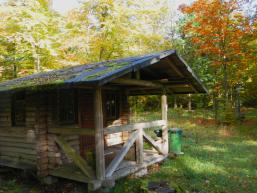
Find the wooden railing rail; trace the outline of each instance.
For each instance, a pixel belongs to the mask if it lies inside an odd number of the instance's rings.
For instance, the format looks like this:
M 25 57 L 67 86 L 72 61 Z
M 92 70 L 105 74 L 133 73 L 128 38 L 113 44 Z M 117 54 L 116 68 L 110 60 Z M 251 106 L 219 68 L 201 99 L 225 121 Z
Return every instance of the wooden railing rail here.
M 94 136 L 95 134 L 95 133 L 94 129 L 84 128 L 71 128 L 62 127 L 58 128 L 49 128 L 48 132 L 53 134 L 68 135 L 89 135 Z
M 149 122 L 145 122 L 132 124 L 116 126 L 112 126 L 105 128 L 104 129 L 104 134 L 109 134 L 121 132 L 128 131 L 132 131 L 140 129 L 151 128 L 156 127 L 163 126 L 167 123 L 163 120 L 157 120 L 155 121 Z

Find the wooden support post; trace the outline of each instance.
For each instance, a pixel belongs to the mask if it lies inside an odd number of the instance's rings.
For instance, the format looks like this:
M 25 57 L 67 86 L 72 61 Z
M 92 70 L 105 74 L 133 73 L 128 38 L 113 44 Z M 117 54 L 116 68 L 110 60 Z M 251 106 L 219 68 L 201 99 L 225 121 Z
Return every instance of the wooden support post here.
M 162 117 L 162 121 L 163 120 L 165 121 L 165 125 L 162 128 L 162 137 L 163 143 L 162 150 L 163 148 L 163 153 L 167 155 L 168 153 L 168 118 L 167 116 L 168 110 L 167 97 L 165 92 L 163 92 L 163 96 L 162 94 L 161 99 Z
M 49 162 L 48 157 L 48 151 L 47 122 L 47 113 L 48 113 L 47 109 L 46 94 L 40 93 L 36 100 L 36 109 L 35 122 L 36 122 L 35 126 L 36 142 L 37 162 L 37 173 L 38 177 L 42 178 L 42 179 L 47 176 L 48 176 L 49 172 L 48 163 Z
M 139 129 L 138 130 L 138 136 L 136 142 L 136 158 L 137 164 L 143 164 L 144 157 L 143 156 L 143 129 L 141 128 Z
M 104 138 L 103 123 L 103 119 L 102 100 L 102 92 L 101 88 L 97 87 L 95 91 L 94 102 L 94 108 L 95 114 L 94 118 L 95 124 L 95 148 L 96 174 L 96 178 L 99 180 L 104 180 L 105 176 L 105 166 L 104 147 Z

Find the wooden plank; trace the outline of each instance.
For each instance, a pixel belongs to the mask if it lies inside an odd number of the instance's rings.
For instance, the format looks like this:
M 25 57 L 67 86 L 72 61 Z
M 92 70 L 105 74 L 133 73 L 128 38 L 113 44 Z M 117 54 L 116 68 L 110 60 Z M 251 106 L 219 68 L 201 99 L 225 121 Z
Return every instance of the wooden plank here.
M 108 179 L 116 180 L 127 176 L 128 175 L 135 173 L 135 172 L 147 167 L 151 165 L 162 161 L 167 158 L 167 156 L 159 155 L 155 155 L 153 156 L 144 156 L 144 160 L 143 164 L 140 165 L 135 163 L 136 162 L 126 161 L 125 164 L 120 163 L 126 167 L 122 167 L 116 170 L 113 175 L 109 178 Z
M 34 150 L 36 146 L 35 142 L 34 145 L 30 143 L 22 142 L 24 143 L 20 143 L 14 142 L 16 143 L 3 141 L 0 140 L 0 147 L 14 147 L 19 148 L 32 149 Z
M 69 145 L 65 140 L 63 137 L 59 136 L 60 137 L 56 137 L 56 141 L 57 143 L 67 156 L 82 170 L 85 175 L 91 179 L 95 178 L 94 177 L 94 171 L 92 169 L 84 159 L 78 154 L 76 152 L 73 148 L 69 146 Z
M 179 77 L 184 77 L 184 76 L 181 72 L 176 66 L 177 65 L 173 64 L 173 63 L 170 59 L 169 61 L 169 66 L 176 72 Z
M 159 83 L 150 81 L 143 80 L 131 79 L 127 79 L 120 78 L 113 80 L 112 83 L 124 85 L 142 86 L 149 87 L 159 88 L 163 88 L 163 85 Z
M 103 122 L 103 118 L 102 99 L 102 91 L 100 87 L 96 88 L 94 98 L 94 111 L 95 131 L 95 144 L 96 164 L 96 176 L 98 180 L 103 180 L 105 177 L 105 166 L 104 147 L 104 139 Z
M 66 135 L 89 135 L 94 136 L 95 134 L 95 133 L 94 129 L 82 128 L 49 128 L 49 133 L 57 134 Z
M 159 145 L 149 136 L 144 132 L 143 131 L 143 136 L 146 141 L 156 149 L 159 153 L 164 154 L 164 152 L 160 146 L 159 148 Z
M 1 156 L 6 156 L 15 158 L 24 159 L 35 160 L 36 162 L 36 157 L 35 155 L 31 155 L 15 152 L 1 152 Z
M 36 155 L 36 150 L 31 149 L 27 149 L 19 147 L 6 147 L 0 146 L 0 154 L 3 152 L 10 152 L 19 153 L 31 155 Z
M 34 164 L 30 164 L 25 162 L 25 164 L 23 161 L 5 160 L 1 160 L 0 158 L 0 165 L 9 167 L 14 168 L 28 170 L 35 170 L 36 168 Z
M 162 96 L 161 97 L 161 102 L 162 116 L 162 120 L 166 121 L 165 122 L 165 123 L 162 128 L 162 138 L 163 144 L 162 146 L 163 152 L 166 156 L 168 153 L 168 108 L 167 97 L 165 93 L 165 91 L 164 91 Z
M 72 180 L 84 183 L 89 182 L 92 180 L 86 176 L 78 167 L 72 164 L 67 164 L 65 165 L 64 165 L 51 171 L 50 170 L 50 175 L 63 178 Z
M 34 131 L 34 129 L 33 128 L 17 127 L 0 127 L 0 136 L 7 136 L 22 137 L 27 137 L 27 134 L 33 133 Z
M 144 157 L 143 156 L 143 148 L 144 150 L 143 143 L 143 130 L 142 128 L 138 130 L 138 137 L 136 141 L 136 160 L 138 164 L 142 164 L 143 162 Z
M 15 157 L 8 156 L 2 155 L 4 156 L 0 156 L 0 160 L 4 160 L 14 162 L 14 161 L 17 162 L 21 162 L 27 164 L 25 163 L 32 165 L 36 165 L 36 161 L 34 160 L 29 159 L 25 158 Z
M 134 131 L 136 132 L 133 132 L 129 138 L 117 154 L 116 156 L 109 165 L 106 170 L 106 177 L 110 177 L 114 173 L 116 169 L 124 158 L 127 153 L 136 140 L 138 136 L 138 131 Z
M 97 180 L 93 180 L 88 178 L 80 169 L 76 166 L 72 164 L 67 164 L 60 167 L 50 171 L 50 175 L 57 177 L 68 179 L 75 181 L 84 183 L 88 183 L 88 192 L 90 192 L 99 188 L 100 188 L 101 184 L 101 182 Z
M 19 143 L 34 144 L 35 144 L 35 140 L 28 140 L 27 138 L 23 137 L 17 137 L 5 136 L 1 136 L 0 134 L 0 141 L 3 142 L 8 142 Z
M 108 127 L 104 129 L 104 134 L 110 134 L 114 133 L 127 131 L 131 131 L 139 129 L 143 128 L 141 129 L 156 127 L 165 125 L 165 121 L 163 120 L 156 120 L 158 121 L 147 122 L 131 124 L 118 126 L 114 126 Z

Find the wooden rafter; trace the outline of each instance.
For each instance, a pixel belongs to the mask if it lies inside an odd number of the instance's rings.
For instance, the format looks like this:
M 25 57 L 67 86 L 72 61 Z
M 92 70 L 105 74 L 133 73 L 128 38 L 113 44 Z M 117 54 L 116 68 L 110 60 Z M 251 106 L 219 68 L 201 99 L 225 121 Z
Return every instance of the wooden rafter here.
M 140 86 L 149 87 L 158 88 L 162 88 L 163 86 L 162 84 L 150 81 L 143 80 L 129 79 L 118 78 L 118 79 L 113 80 L 112 83 L 123 85 L 127 85 Z
M 169 61 L 169 65 L 180 77 L 184 77 L 184 76 L 180 71 L 179 69 L 178 71 L 178 69 L 175 65 L 174 66 L 170 60 Z

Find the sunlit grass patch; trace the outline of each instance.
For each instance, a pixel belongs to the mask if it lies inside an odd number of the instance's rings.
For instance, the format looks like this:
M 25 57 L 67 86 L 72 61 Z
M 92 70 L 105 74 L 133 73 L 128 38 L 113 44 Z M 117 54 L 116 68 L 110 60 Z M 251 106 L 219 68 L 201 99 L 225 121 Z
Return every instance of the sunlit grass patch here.
M 207 145 L 202 145 L 202 149 L 210 152 L 220 152 L 224 153 L 227 151 L 225 150 L 227 149 L 218 147 Z
M 211 124 L 196 124 L 197 116 L 210 118 L 211 113 L 195 112 L 193 116 L 191 112 L 184 112 L 181 110 L 177 113 L 169 112 L 169 127 L 177 127 L 183 129 L 183 144 L 182 151 L 186 154 L 175 159 L 169 159 L 164 162 L 159 171 L 152 173 L 144 178 L 143 177 L 144 183 L 147 181 L 160 181 L 164 180 L 169 181 L 170 185 L 176 187 L 178 186 L 183 188 L 185 192 L 218 193 L 224 192 L 225 193 L 253 193 L 257 192 L 257 127 L 241 124 L 237 124 L 225 127 Z M 157 113 L 152 114 L 150 119 L 154 119 L 160 116 Z M 256 117 L 253 112 L 250 117 Z

